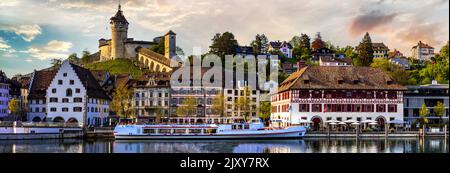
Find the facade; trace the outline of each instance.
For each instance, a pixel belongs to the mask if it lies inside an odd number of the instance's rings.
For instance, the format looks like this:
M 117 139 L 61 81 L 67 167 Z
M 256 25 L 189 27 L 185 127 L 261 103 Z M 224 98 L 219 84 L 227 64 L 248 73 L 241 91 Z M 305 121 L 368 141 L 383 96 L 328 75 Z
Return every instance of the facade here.
M 439 84 L 434 80 L 431 85 L 411 86 L 407 86 L 408 90 L 405 92 L 404 99 L 404 113 L 405 121 L 412 123 L 417 121 L 420 117 L 419 111 L 424 103 L 429 110 L 430 114 L 431 115 L 427 118 L 431 121 L 438 123 L 440 117 L 436 117 L 434 113 L 434 108 L 438 102 L 443 102 L 446 110 L 444 117 L 442 119 L 448 122 L 449 112 L 449 84 Z
M 48 121 L 58 122 L 81 123 L 83 124 L 100 126 L 108 124 L 109 112 L 109 104 L 110 100 L 105 91 L 101 88 L 96 79 L 90 71 L 67 61 L 64 61 L 51 81 L 46 91 L 46 108 L 47 112 L 46 119 Z
M 10 84 L 9 86 L 7 77 L 3 71 L 0 71 L 0 120 L 4 119 L 7 115 L 8 117 L 8 112 L 9 94 L 9 90 Z
M 56 69 L 45 69 L 38 71 L 34 71 L 31 76 L 29 87 L 29 91 L 27 99 L 28 105 L 28 112 L 27 116 L 28 121 L 38 122 L 46 120 L 47 111 L 46 106 L 46 102 L 47 90 L 49 86 L 57 71 Z
M 329 57 L 334 58 L 336 55 L 334 51 L 325 47 L 321 47 L 323 48 L 315 49 L 312 51 L 312 61 L 317 62 L 321 59 L 319 58 L 325 57 Z
M 236 87 L 232 88 L 225 88 L 224 91 L 224 97 L 225 101 L 224 105 L 225 115 L 226 117 L 230 117 L 233 119 L 240 119 L 244 117 L 244 113 L 248 113 L 249 117 L 246 119 L 256 118 L 257 116 L 259 106 L 260 98 L 261 91 L 257 88 L 252 88 L 245 84 L 244 85 L 244 81 L 241 81 L 237 83 Z M 250 111 L 243 111 L 239 108 L 237 103 L 240 97 L 242 98 L 246 96 L 249 100 L 250 106 Z
M 415 59 L 425 61 L 429 60 L 436 55 L 434 53 L 434 48 L 420 41 L 418 41 L 420 42 L 416 45 L 412 47 L 412 57 Z
M 150 70 L 158 72 L 155 68 L 159 65 L 159 66 L 164 66 L 167 71 L 170 71 L 170 58 L 176 55 L 176 35 L 173 31 L 169 31 L 164 37 L 158 37 L 151 41 L 139 41 L 132 38 L 128 38 L 128 29 L 129 23 L 124 16 L 120 4 L 118 10 L 114 16 L 110 18 L 111 32 L 111 39 L 105 39 L 103 38 L 99 40 L 99 48 L 98 59 L 101 61 L 111 60 L 119 58 L 131 59 L 135 59 L 142 63 L 146 67 L 150 68 Z M 151 47 L 160 43 L 164 38 L 164 45 L 165 49 L 164 56 L 150 50 Z M 159 73 L 164 68 L 160 67 Z M 97 53 L 92 56 L 97 55 Z M 152 63 L 154 66 L 152 67 Z M 168 61 L 169 63 L 165 62 Z
M 322 66 L 352 66 L 350 58 L 344 58 L 326 57 L 320 57 L 319 60 L 319 65 Z
M 278 50 L 282 52 L 287 58 L 292 58 L 292 56 L 293 46 L 289 43 L 285 41 L 281 42 L 280 41 L 276 41 L 274 42 L 270 42 L 269 45 L 268 50 L 269 52 L 274 51 L 278 51 Z
M 319 129 L 325 126 L 325 122 L 331 120 L 342 121 L 352 120 L 360 122 L 366 120 L 372 120 L 377 121 L 381 129 L 386 122 L 394 120 L 403 120 L 403 93 L 406 88 L 396 83 L 389 75 L 378 69 L 374 69 L 369 67 L 358 67 L 308 66 L 290 75 L 284 82 L 280 84 L 278 93 L 271 96 L 272 104 L 272 109 L 271 120 L 279 122 L 278 126 L 287 126 L 304 122 L 312 122 L 313 129 Z
M 130 80 L 130 85 L 133 89 L 134 93 L 133 100 L 133 106 L 138 119 L 138 123 L 155 123 L 158 115 L 162 119 L 167 119 L 170 115 L 170 99 L 171 95 L 170 82 L 170 73 L 166 72 L 167 73 L 152 73 L 143 75 L 141 78 L 134 80 Z
M 373 53 L 374 54 L 374 58 L 388 58 L 389 52 L 389 48 L 383 43 L 372 43 Z

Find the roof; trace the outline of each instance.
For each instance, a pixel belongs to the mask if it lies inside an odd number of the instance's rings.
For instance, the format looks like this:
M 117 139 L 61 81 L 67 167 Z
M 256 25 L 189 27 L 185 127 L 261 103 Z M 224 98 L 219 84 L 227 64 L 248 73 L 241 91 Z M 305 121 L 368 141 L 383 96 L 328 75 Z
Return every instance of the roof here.
M 92 98 L 96 98 L 110 100 L 106 93 L 101 87 L 94 76 L 89 70 L 74 64 L 70 63 L 71 66 L 74 70 L 84 87 L 87 88 L 87 93 L 88 97 Z
M 7 83 L 8 79 L 6 75 L 3 71 L 0 71 L 0 83 Z
M 424 43 L 420 41 L 419 42 L 417 45 L 413 46 L 413 49 L 419 47 L 419 48 L 423 48 L 434 49 L 433 47 L 429 46 L 429 45 Z
M 154 60 L 159 62 L 160 63 L 170 67 L 170 59 L 166 58 L 165 56 L 155 52 L 149 49 L 145 48 L 139 48 L 138 52 L 153 59 Z
M 171 73 L 169 72 L 159 72 L 157 73 L 147 73 L 143 75 L 137 79 L 131 79 L 129 83 L 132 87 L 139 88 L 161 88 L 170 87 L 170 81 Z M 149 83 L 152 81 L 154 84 Z
M 90 58 L 89 58 L 91 62 L 98 61 L 100 60 L 100 52 L 99 51 L 93 54 L 89 55 Z
M 236 49 L 235 50 L 236 54 L 254 54 L 253 47 L 249 46 L 238 46 L 234 48 Z
M 53 79 L 56 74 L 57 70 L 55 69 L 51 70 L 47 70 L 35 71 L 33 77 L 33 81 L 30 82 L 31 87 L 29 92 L 28 99 L 45 99 L 46 95 L 47 88 L 48 88 Z
M 170 30 L 164 35 L 176 35 L 176 33 L 171 30 Z
M 404 55 L 399 51 L 395 49 L 394 50 L 393 52 L 389 52 L 388 57 L 389 58 L 395 58 L 404 57 Z
M 275 48 L 276 49 L 286 46 L 290 49 L 294 48 L 293 47 L 291 44 L 285 41 L 282 42 L 278 41 L 274 41 L 276 42 L 271 42 L 269 43 L 271 47 Z
M 297 71 L 292 74 L 284 81 L 279 85 L 279 92 L 295 89 L 340 89 L 363 90 L 407 90 L 404 86 L 398 84 L 386 73 L 379 69 L 367 67 L 339 66 L 308 66 Z M 343 80 L 343 82 L 339 84 L 338 80 Z M 303 82 L 307 80 L 307 85 Z
M 375 51 L 376 50 L 380 51 L 384 50 L 388 51 L 390 49 L 383 43 L 372 43 L 373 50 Z
M 123 14 L 122 10 L 121 9 L 119 4 L 119 8 L 118 10 L 114 16 L 110 18 L 111 21 L 118 22 L 124 22 L 128 24 L 128 22 Z
M 91 72 L 96 80 L 100 82 L 104 82 L 103 81 L 108 79 L 105 78 L 109 76 L 108 73 L 109 75 L 108 71 L 104 70 L 91 70 Z

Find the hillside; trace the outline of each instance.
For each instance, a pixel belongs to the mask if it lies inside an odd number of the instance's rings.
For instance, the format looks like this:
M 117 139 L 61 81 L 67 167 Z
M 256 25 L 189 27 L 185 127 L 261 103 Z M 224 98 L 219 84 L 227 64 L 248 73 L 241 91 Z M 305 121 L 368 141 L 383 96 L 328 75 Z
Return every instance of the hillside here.
M 147 70 L 143 69 L 142 70 L 133 63 L 132 60 L 124 59 L 114 59 L 116 60 L 111 60 L 107 61 L 94 63 L 85 65 L 85 67 L 91 70 L 104 70 L 108 71 L 112 74 L 131 74 L 133 78 L 136 78 L 140 76 L 146 72 L 146 71 Z

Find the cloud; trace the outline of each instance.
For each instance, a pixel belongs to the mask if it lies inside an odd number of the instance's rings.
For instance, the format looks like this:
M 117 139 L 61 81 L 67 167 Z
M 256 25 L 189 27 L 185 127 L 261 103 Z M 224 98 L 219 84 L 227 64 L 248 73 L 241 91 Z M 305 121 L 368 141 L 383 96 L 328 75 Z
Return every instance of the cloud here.
M 0 51 L 5 51 L 11 48 L 11 46 L 7 43 L 6 42 L 1 36 L 0 38 Z
M 20 1 L 16 0 L 9 0 L 5 1 L 0 1 L 0 7 L 11 7 L 18 6 L 20 3 Z
M 357 16 L 352 20 L 350 28 L 350 32 L 353 36 L 358 35 L 362 33 L 371 31 L 376 28 L 382 26 L 386 25 L 393 21 L 394 19 L 397 15 L 396 13 L 389 14 L 385 14 L 378 10 L 374 11 L 370 11 L 369 13 L 362 14 L 358 16 Z
M 37 36 L 41 34 L 42 34 L 41 28 L 40 26 L 35 24 L 36 25 L 20 25 L 16 26 L 6 25 L 0 25 L 0 30 L 8 31 L 9 32 L 13 32 L 17 35 L 20 35 L 25 41 L 30 42 Z
M 40 60 L 57 59 L 68 57 L 70 49 L 71 48 L 73 44 L 69 42 L 60 41 L 56 40 L 53 40 L 49 42 L 48 41 L 47 45 L 41 46 L 37 46 L 29 47 L 28 50 L 27 50 L 23 52 L 28 54 L 32 57 L 36 58 Z

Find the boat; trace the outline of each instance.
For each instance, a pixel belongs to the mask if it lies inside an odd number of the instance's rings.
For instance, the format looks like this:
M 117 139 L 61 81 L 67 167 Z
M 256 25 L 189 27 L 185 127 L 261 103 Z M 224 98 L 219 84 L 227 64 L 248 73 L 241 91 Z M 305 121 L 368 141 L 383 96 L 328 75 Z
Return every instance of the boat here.
M 117 125 L 114 130 L 115 139 L 120 140 L 138 140 L 153 139 L 157 140 L 166 139 L 191 139 L 195 140 L 204 139 L 272 139 L 301 138 L 305 136 L 306 130 L 305 126 L 292 126 L 284 128 L 265 128 L 263 123 L 258 119 L 254 119 L 247 123 L 217 124 L 163 124 L 141 125 Z

